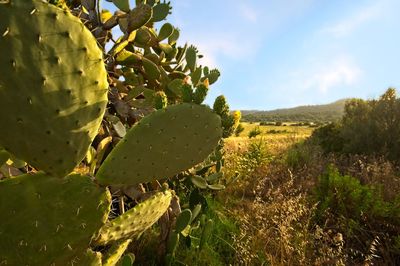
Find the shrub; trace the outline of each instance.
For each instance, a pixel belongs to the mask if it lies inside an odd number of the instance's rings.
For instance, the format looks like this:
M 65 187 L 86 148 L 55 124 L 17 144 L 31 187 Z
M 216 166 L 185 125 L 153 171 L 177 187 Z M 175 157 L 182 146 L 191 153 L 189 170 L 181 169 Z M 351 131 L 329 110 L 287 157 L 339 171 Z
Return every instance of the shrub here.
M 378 155 L 382 155 L 391 160 L 399 162 L 400 158 L 400 99 L 397 98 L 395 89 L 390 88 L 377 100 L 370 100 L 352 99 L 346 103 L 343 117 L 340 123 L 330 124 L 315 131 L 314 136 L 325 151 L 326 152 L 337 152 L 351 154 Z
M 245 131 L 244 130 L 244 128 L 242 124 L 239 124 L 236 129 L 235 132 L 235 136 L 239 136 L 241 132 Z
M 332 152 L 341 152 L 343 149 L 344 144 L 344 140 L 341 136 L 341 128 L 340 124 L 336 123 L 331 123 L 329 124 L 324 126 L 317 129 L 313 132 L 312 136 L 317 142 L 321 147 L 325 153 Z
M 260 130 L 259 126 L 257 126 L 251 130 L 248 134 L 248 137 L 251 138 L 255 137 L 261 134 L 261 130 Z
M 314 199 L 317 203 L 317 206 L 314 219 L 317 225 L 329 228 L 334 231 L 343 234 L 345 241 L 345 245 L 346 253 L 350 255 L 351 264 L 363 262 L 374 262 L 376 259 L 380 264 L 391 265 L 398 259 L 399 254 L 396 250 L 396 235 L 399 235 L 400 229 L 400 212 L 399 208 L 400 198 L 399 196 L 392 201 L 385 201 L 381 191 L 378 186 L 373 186 L 361 184 L 360 180 L 348 175 L 341 175 L 335 167 L 329 166 L 325 173 L 320 176 L 315 190 Z
M 328 211 L 336 217 L 342 217 L 351 220 L 360 221 L 363 215 L 376 216 L 385 216 L 388 209 L 387 203 L 384 202 L 381 196 L 375 188 L 366 185 L 362 185 L 358 179 L 348 175 L 341 175 L 337 169 L 331 165 L 330 165 L 325 173 L 321 175 L 315 191 L 316 201 L 318 202 L 317 215 L 321 217 Z

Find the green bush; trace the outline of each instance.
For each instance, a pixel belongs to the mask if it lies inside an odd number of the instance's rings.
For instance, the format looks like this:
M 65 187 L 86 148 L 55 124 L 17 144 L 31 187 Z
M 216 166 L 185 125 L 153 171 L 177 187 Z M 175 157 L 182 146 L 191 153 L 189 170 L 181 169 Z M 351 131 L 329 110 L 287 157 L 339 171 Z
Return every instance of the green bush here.
M 361 184 L 359 180 L 349 175 L 341 175 L 335 167 L 329 166 L 325 173 L 320 176 L 314 192 L 314 199 L 316 206 L 314 221 L 316 225 L 328 228 L 333 231 L 343 234 L 345 242 L 345 247 L 354 257 L 350 258 L 354 262 L 365 261 L 368 257 L 373 255 L 377 258 L 383 258 L 384 265 L 397 265 L 398 258 L 400 249 L 398 236 L 400 235 L 400 195 L 396 197 L 393 201 L 385 201 L 381 189 L 377 186 L 373 186 Z M 375 244 L 385 248 L 379 249 L 371 249 Z M 379 238 L 380 244 L 375 241 Z
M 259 126 L 257 126 L 251 130 L 248 134 L 248 137 L 251 138 L 255 137 L 261 134 L 261 130 L 260 130 Z
M 324 174 L 320 176 L 319 181 L 316 187 L 315 196 L 318 203 L 317 211 L 317 215 L 322 216 L 328 211 L 335 216 L 359 221 L 363 215 L 378 216 L 386 216 L 388 209 L 387 203 L 384 202 L 381 196 L 375 188 L 366 185 L 362 185 L 358 179 L 348 175 L 341 175 L 337 169 L 331 165 Z
M 332 152 L 339 152 L 343 150 L 344 143 L 344 139 L 341 136 L 341 125 L 337 123 L 331 123 L 317 129 L 313 132 L 312 136 L 321 147 L 325 153 Z
M 235 136 L 239 136 L 241 132 L 245 131 L 244 130 L 244 128 L 242 124 L 239 124 L 236 129 L 235 132 Z
M 400 100 L 396 95 L 396 89 L 390 88 L 377 100 L 371 100 L 353 99 L 346 102 L 343 117 L 339 124 L 330 124 L 319 129 L 314 132 L 313 136 L 326 152 L 337 152 L 349 154 L 354 154 L 375 155 L 384 156 L 390 160 L 400 162 Z

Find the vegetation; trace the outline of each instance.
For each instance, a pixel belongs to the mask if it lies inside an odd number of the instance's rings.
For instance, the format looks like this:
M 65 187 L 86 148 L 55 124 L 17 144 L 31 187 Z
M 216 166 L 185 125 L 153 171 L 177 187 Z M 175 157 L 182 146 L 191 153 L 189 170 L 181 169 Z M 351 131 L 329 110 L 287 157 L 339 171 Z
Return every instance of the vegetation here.
M 205 196 L 212 191 L 225 189 L 219 182 L 223 165 L 223 137 L 229 137 L 239 124 L 240 112 L 231 113 L 223 95 L 216 98 L 213 109 L 202 104 L 210 87 L 219 77 L 219 72 L 197 64 L 199 53 L 194 46 L 178 46 L 179 29 L 166 22 L 157 31 L 154 26 L 169 15 L 171 8 L 170 3 L 155 1 L 136 1 L 136 6 L 131 10 L 128 1 L 113 1 L 119 11 L 113 14 L 106 10 L 100 10 L 96 0 L 66 1 L 13 0 L 1 2 L 0 7 L 2 37 L 0 41 L 0 48 L 9 52 L 0 58 L 0 67 L 3 74 L 0 79 L 0 122 L 8 125 L 0 133 L 0 209 L 7 221 L 0 224 L 0 265 L 113 265 L 126 260 L 132 265 L 133 254 L 122 259 L 123 254 L 133 251 L 137 246 L 135 240 L 158 221 L 160 237 L 152 251 L 158 253 L 157 263 L 173 264 L 179 237 L 189 239 L 196 229 L 201 232 L 199 240 L 192 247 L 199 252 L 208 244 L 214 221 L 207 214 Z M 112 37 L 112 28 L 118 28 L 124 34 L 115 41 Z M 139 261 L 142 254 L 136 251 L 135 256 Z M 49 24 L 53 29 L 49 35 Z M 179 197 L 187 202 L 180 203 Z
M 400 99 L 397 98 L 395 89 L 390 88 L 377 100 L 366 100 L 355 99 L 347 102 L 345 106 L 345 111 L 342 120 L 337 124 L 330 124 L 315 131 L 314 136 L 326 152 L 334 152 L 358 154 L 384 156 L 391 160 L 400 161 L 400 141 L 399 137 L 400 131 Z
M 250 122 L 262 122 L 266 123 L 271 122 L 286 122 L 290 121 L 303 122 L 312 122 L 323 123 L 336 121 L 340 119 L 343 114 L 344 110 L 344 106 L 347 99 L 342 99 L 329 104 L 323 105 L 300 106 L 294 108 L 280 109 L 269 111 L 242 111 L 243 115 L 243 121 Z
M 228 265 L 400 265 L 400 100 L 391 87 L 377 100 L 354 99 L 327 105 L 246 114 L 242 124 L 240 111 L 231 112 L 224 96 L 217 96 L 212 107 L 203 104 L 211 85 L 217 81 L 220 73 L 198 64 L 200 54 L 196 47 L 178 44 L 179 30 L 165 20 L 172 10 L 169 2 L 136 0 L 132 9 L 128 0 L 112 1 L 119 10 L 114 13 L 100 9 L 96 0 L 68 1 L 8 0 L 0 2 L 0 48 L 8 52 L 0 57 L 0 121 L 4 126 L 0 132 L 0 265 Z M 122 32 L 118 39 L 112 37 L 113 28 Z M 53 34 L 47 34 L 50 24 Z
M 261 134 L 261 131 L 259 127 L 255 127 L 249 132 L 248 136 L 249 138 L 253 138 Z

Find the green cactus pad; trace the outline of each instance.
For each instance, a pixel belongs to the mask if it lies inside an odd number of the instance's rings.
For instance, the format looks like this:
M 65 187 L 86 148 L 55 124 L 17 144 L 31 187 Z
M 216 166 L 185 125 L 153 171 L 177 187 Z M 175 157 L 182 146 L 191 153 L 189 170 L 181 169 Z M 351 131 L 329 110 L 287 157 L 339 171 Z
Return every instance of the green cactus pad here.
M 193 97 L 193 102 L 199 104 L 201 104 L 205 99 L 207 95 L 209 89 L 208 88 L 208 87 L 203 84 L 199 84 L 194 92 Z
M 150 80 L 155 80 L 159 78 L 161 73 L 158 67 L 155 63 L 150 60 L 146 58 L 143 58 L 143 65 L 145 72 Z
M 126 135 L 107 157 L 97 173 L 97 178 L 99 182 L 105 185 L 132 185 L 157 179 L 170 177 L 203 161 L 213 150 L 217 145 L 222 135 L 221 122 L 220 117 L 211 111 L 208 107 L 192 104 L 185 103 L 177 105 L 172 105 L 152 113 L 144 118 L 136 125 L 130 129 Z
M 112 0 L 113 3 L 121 10 L 125 12 L 129 12 L 130 11 L 129 0 Z
M 229 107 L 225 98 L 223 95 L 221 95 L 217 97 L 214 102 L 213 108 L 216 113 L 221 116 L 230 114 L 229 113 Z
M 133 240 L 129 239 L 127 240 L 120 242 L 122 243 L 117 243 L 111 246 L 107 253 L 103 255 L 103 266 L 115 266 L 120 260 L 129 245 L 132 241 Z
M 153 14 L 152 21 L 154 22 L 158 22 L 164 20 L 170 13 L 171 7 L 169 2 L 167 3 L 163 2 L 165 3 L 160 3 L 156 4 L 153 8 Z
M 70 265 L 74 261 L 82 260 L 87 261 L 93 261 L 85 254 L 93 236 L 106 221 L 110 208 L 111 197 L 109 192 L 93 183 L 89 177 L 78 175 L 71 175 L 62 179 L 48 176 L 41 173 L 33 175 L 24 175 L 0 181 L 0 212 L 2 216 L 0 227 L 0 265 L 7 265 L 62 265 Z M 97 256 L 92 255 L 92 259 Z
M 175 231 L 179 233 L 181 232 L 189 225 L 192 218 L 192 213 L 190 209 L 186 209 L 182 211 L 177 218 L 176 222 Z
M 158 35 L 158 40 L 161 41 L 171 36 L 174 31 L 174 27 L 169 23 L 165 23 L 161 28 Z
M 197 64 L 197 51 L 195 47 L 194 46 L 190 46 L 186 51 L 186 60 L 188 68 L 193 72 L 195 71 Z
M 170 35 L 168 39 L 168 43 L 171 45 L 173 45 L 177 42 L 178 38 L 179 40 L 180 32 L 178 28 L 174 28 L 174 32 Z
M 107 102 L 107 76 L 101 52 L 94 37 L 78 19 L 68 12 L 38 0 L 13 0 L 8 4 L 0 4 L 0 50 L 3 51 L 0 57 L 0 120 L 4 126 L 0 132 L 0 145 L 19 158 L 24 160 L 35 167 L 52 175 L 61 177 L 71 172 L 76 165 L 83 159 L 90 144 L 97 133 Z
M 128 32 L 134 31 L 134 30 L 138 29 L 148 23 L 152 17 L 152 9 L 149 5 L 143 4 L 138 4 L 134 9 L 129 12 L 128 19 Z
M 94 244 L 97 245 L 103 245 L 118 241 L 135 237 L 141 234 L 155 223 L 167 210 L 170 204 L 172 196 L 172 192 L 168 190 L 164 192 L 159 192 L 150 198 L 144 201 L 117 218 L 105 224 L 101 229 L 99 235 Z
M 182 101 L 186 103 L 191 103 L 193 100 L 193 90 L 191 85 L 189 84 L 183 84 L 181 87 L 181 89 Z

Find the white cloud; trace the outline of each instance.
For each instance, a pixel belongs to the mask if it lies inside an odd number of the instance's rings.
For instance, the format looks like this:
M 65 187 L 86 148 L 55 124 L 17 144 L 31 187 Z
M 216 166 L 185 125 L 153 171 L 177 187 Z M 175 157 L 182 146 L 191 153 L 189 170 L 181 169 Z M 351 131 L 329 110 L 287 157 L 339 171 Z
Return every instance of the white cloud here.
M 362 9 L 353 14 L 349 17 L 342 20 L 334 24 L 327 27 L 323 28 L 321 32 L 336 36 L 337 37 L 342 37 L 347 36 L 359 28 L 364 24 L 376 19 L 380 18 L 384 13 L 383 2 L 385 1 L 381 1 L 373 4 Z
M 328 63 L 321 63 L 311 66 L 307 69 L 294 72 L 293 75 L 297 80 L 298 84 L 302 90 L 307 91 L 316 90 L 322 93 L 327 93 L 333 88 L 340 87 L 338 86 L 344 85 L 348 86 L 356 84 L 360 79 L 362 75 L 362 71 L 360 67 L 351 60 L 351 58 L 347 56 L 342 56 L 335 59 Z

